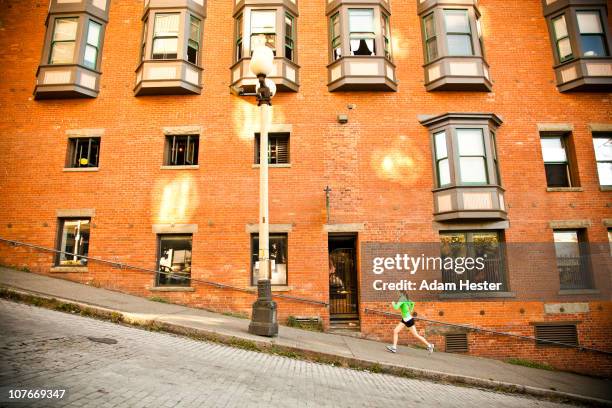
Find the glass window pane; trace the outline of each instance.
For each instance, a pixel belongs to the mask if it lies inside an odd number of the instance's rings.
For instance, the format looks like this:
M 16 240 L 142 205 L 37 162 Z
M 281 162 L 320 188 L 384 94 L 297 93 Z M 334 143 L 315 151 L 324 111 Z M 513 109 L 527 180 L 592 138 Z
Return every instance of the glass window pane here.
M 154 40 L 153 47 L 153 58 L 176 58 L 177 54 L 178 44 L 178 38 L 158 38 Z
M 97 49 L 90 45 L 85 46 L 84 61 L 85 66 L 89 67 L 90 68 L 95 69 L 97 61 Z
M 590 57 L 598 57 L 607 56 L 607 52 L 605 46 L 604 37 L 600 35 L 581 35 L 581 45 L 583 53 L 583 56 Z
M 456 129 L 458 145 L 459 155 L 462 156 L 485 156 L 484 149 L 482 129 Z
M 93 21 L 90 21 L 89 24 L 88 28 L 87 43 L 96 47 L 99 45 L 100 34 L 101 30 L 101 25 Z
M 59 250 L 63 252 L 59 256 L 59 265 L 86 265 L 88 260 L 77 256 L 80 255 L 87 256 L 88 252 L 90 229 L 90 221 L 86 219 L 81 220 L 63 220 L 62 225 Z
M 450 184 L 450 174 L 449 163 L 448 159 L 443 159 L 438 162 L 438 172 L 439 182 L 440 186 L 442 186 Z
M 174 13 L 172 14 L 156 14 L 155 21 L 154 36 L 173 36 L 178 35 L 179 27 L 179 13 Z
M 55 28 L 53 37 L 53 41 L 72 41 L 76 39 L 76 35 L 78 24 L 78 19 L 74 18 L 64 18 L 60 19 L 56 19 L 55 24 Z
M 554 231 L 553 233 L 557 258 L 564 257 L 576 257 L 580 254 L 579 250 L 578 237 L 577 231 Z
M 446 29 L 447 33 L 469 33 L 471 32 L 469 24 L 468 14 L 466 10 L 445 10 L 444 14 Z
M 176 285 L 189 286 L 190 282 L 192 251 L 192 236 L 162 236 L 160 240 L 159 271 L 163 273 L 158 274 L 158 285 Z
M 448 49 L 449 55 L 454 56 L 466 56 L 473 55 L 471 40 L 471 36 L 467 35 L 447 35 L 447 39 Z
M 287 285 L 287 235 L 283 234 L 271 234 L 269 238 L 270 268 L 271 276 L 269 277 L 272 285 Z M 255 285 L 258 279 L 259 269 L 258 255 L 259 249 L 259 238 L 257 234 L 252 235 L 252 281 Z
M 425 17 L 424 22 L 426 39 L 428 39 L 434 36 L 435 36 L 435 28 L 433 14 L 428 15 L 430 16 Z
M 439 159 L 444 158 L 448 156 L 447 150 L 446 139 L 446 133 L 444 132 L 439 132 L 434 135 L 435 140 L 436 158 Z
M 567 162 L 567 158 L 565 148 L 562 142 L 561 137 L 548 137 L 543 139 L 542 137 L 541 142 L 543 158 L 545 163 L 553 162 L 559 162 L 563 163 Z
M 373 9 L 349 9 L 349 24 L 350 32 L 374 32 L 374 13 Z
M 431 61 L 437 58 L 438 58 L 437 44 L 435 39 L 432 39 L 427 41 L 427 49 L 428 61 Z
M 606 137 L 597 137 L 593 139 L 593 143 L 595 152 L 596 160 L 599 161 L 612 161 L 612 138 Z
M 189 39 L 191 40 L 199 43 L 200 39 L 200 20 L 192 16 L 190 18 L 190 34 Z
M 564 16 L 562 16 L 554 20 L 553 19 L 553 24 L 555 36 L 557 40 L 568 36 L 566 21 Z
M 75 46 L 75 42 L 60 42 L 54 44 L 51 53 L 50 64 L 62 64 L 73 63 L 73 59 Z
M 599 181 L 601 186 L 612 186 L 612 162 L 606 162 L 602 163 L 597 163 L 597 168 L 599 177 Z
M 487 183 L 487 176 L 486 172 L 485 159 L 481 157 L 460 157 L 460 165 L 461 181 L 464 183 Z
M 273 10 L 253 10 L 251 13 L 251 33 L 275 33 L 276 29 L 276 12 Z
M 293 33 L 293 19 L 290 17 L 286 15 L 285 18 L 285 35 L 289 37 L 292 37 Z
M 569 38 L 564 38 L 558 42 L 558 46 L 559 56 L 561 60 L 563 60 L 572 55 L 572 50 L 570 40 Z
M 577 18 L 578 22 L 579 30 L 581 34 L 599 34 L 603 33 L 599 12 L 595 11 L 588 12 L 577 12 Z

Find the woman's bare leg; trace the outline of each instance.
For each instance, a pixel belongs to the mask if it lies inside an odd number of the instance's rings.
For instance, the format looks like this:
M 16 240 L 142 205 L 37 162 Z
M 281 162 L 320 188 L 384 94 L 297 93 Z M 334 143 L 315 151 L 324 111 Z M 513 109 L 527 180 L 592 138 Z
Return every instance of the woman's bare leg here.
M 418 333 L 415 326 L 411 326 L 410 329 L 411 334 L 423 343 L 428 347 L 430 346 L 430 344 L 425 338 L 418 334 Z
M 401 322 L 394 328 L 393 333 L 393 347 L 396 348 L 397 346 L 399 333 L 405 325 Z

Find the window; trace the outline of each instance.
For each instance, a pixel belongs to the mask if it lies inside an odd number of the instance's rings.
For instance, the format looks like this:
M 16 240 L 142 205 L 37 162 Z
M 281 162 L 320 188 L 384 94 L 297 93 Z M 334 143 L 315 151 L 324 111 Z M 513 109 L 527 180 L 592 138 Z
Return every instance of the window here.
M 156 286 L 190 286 L 191 280 L 192 246 L 192 235 L 159 235 L 159 243 L 158 270 L 156 282 Z
M 612 187 L 612 134 L 595 134 L 593 138 L 593 143 L 594 147 L 600 186 L 605 187 Z
M 274 55 L 276 55 L 276 10 L 253 10 L 251 13 L 251 51 L 253 51 L 255 45 L 253 40 L 255 36 L 264 35 L 265 37 L 266 45 L 273 50 Z
M 436 35 L 436 31 L 434 19 L 434 13 L 431 13 L 423 19 L 423 25 L 425 46 L 426 62 L 430 62 L 438 58 L 437 39 Z
M 331 25 L 330 23 L 331 37 L 332 60 L 338 60 L 342 55 L 342 42 L 341 37 L 340 24 L 339 13 L 337 13 L 331 17 Z
M 70 138 L 69 141 L 68 156 L 66 166 L 68 168 L 99 167 L 99 158 L 101 138 L 97 137 L 93 137 L 91 138 Z
M 166 137 L 166 159 L 165 164 L 171 166 L 181 166 L 196 165 L 198 164 L 199 136 L 195 135 L 171 135 Z
M 143 29 L 143 33 L 141 47 L 141 61 L 144 61 L 146 54 L 146 47 L 148 24 L 148 19 L 145 19 L 144 22 Z
M 548 187 L 571 187 L 573 184 L 570 169 L 570 164 L 568 159 L 567 144 L 567 137 L 559 135 L 557 136 L 546 136 L 541 136 L 541 145 Z
M 596 11 L 579 11 L 576 13 L 578 24 L 578 29 L 580 36 L 580 42 L 583 57 L 603 57 L 608 56 L 608 51 L 606 45 L 605 35 L 600 12 L 595 10 Z
M 71 17 L 69 18 L 59 18 L 55 19 L 55 25 L 52 37 L 49 64 L 70 64 L 74 63 L 74 58 L 78 24 L 78 17 Z
M 239 61 L 243 56 L 243 16 L 241 15 L 237 17 L 236 22 L 236 57 L 236 61 Z
M 62 218 L 59 221 L 59 226 L 58 253 L 56 257 L 56 265 L 61 266 L 86 266 L 88 262 L 87 258 L 88 254 L 90 234 L 90 219 Z
M 444 10 L 444 17 L 446 32 L 448 50 L 449 56 L 468 56 L 473 55 L 472 39 L 471 32 L 470 23 L 467 10 Z
M 591 287 L 588 257 L 585 250 L 586 248 L 585 236 L 586 234 L 584 230 L 554 230 L 553 232 L 557 265 L 559 276 L 561 290 L 582 289 L 587 289 Z
M 269 237 L 270 263 L 271 276 L 269 277 L 272 285 L 288 285 L 287 274 L 287 243 L 288 239 L 287 234 L 270 234 Z M 256 285 L 258 280 L 259 266 L 259 234 L 251 234 L 251 264 L 252 276 L 251 281 L 252 285 Z
M 94 70 L 97 66 L 99 50 L 100 36 L 102 25 L 91 20 L 90 19 L 88 26 L 88 31 L 86 41 L 85 51 L 84 56 L 84 65 Z
M 555 18 L 552 23 L 557 53 L 560 61 L 563 62 L 573 58 L 573 54 L 564 14 L 562 16 Z
M 290 164 L 289 151 L 289 134 L 269 134 L 268 151 L 268 160 L 269 164 Z M 255 164 L 260 164 L 260 135 L 258 132 L 255 136 Z
M 289 59 L 289 60 L 293 61 L 294 57 L 294 39 L 295 35 L 294 28 L 294 18 L 289 14 L 285 14 L 285 58 Z
M 381 16 L 382 20 L 381 23 L 382 31 L 382 35 L 384 43 L 384 48 L 385 58 L 391 60 L 391 36 L 390 29 L 389 16 L 381 12 Z
M 157 13 L 155 17 L 153 39 L 153 46 L 152 59 L 176 59 L 178 56 L 178 46 L 180 13 Z
M 376 54 L 375 45 L 374 14 L 374 9 L 349 9 L 349 42 L 351 55 L 364 56 L 370 56 Z
M 486 158 L 483 135 L 482 129 L 456 129 L 456 133 L 458 149 L 460 179 L 462 184 L 488 184 L 488 178 L 486 166 Z
M 441 248 L 441 257 L 443 261 L 443 279 L 445 283 L 450 282 L 456 283 L 459 291 L 459 280 L 468 280 L 477 283 L 486 281 L 490 283 L 501 283 L 500 290 L 507 291 L 504 255 L 502 244 L 503 233 L 499 231 L 453 231 L 453 232 L 440 232 Z M 469 268 L 461 266 L 457 260 L 454 264 L 455 268 L 444 268 L 445 260 L 449 258 L 456 260 L 468 257 L 474 259 L 474 267 Z M 483 268 L 477 267 L 476 263 L 480 257 Z
M 434 135 L 435 151 L 436 163 L 437 175 L 438 187 L 443 187 L 449 185 L 451 181 L 448 154 L 447 144 L 446 139 L 446 132 L 439 132 Z
M 193 16 L 190 16 L 190 29 L 188 42 L 187 53 L 187 60 L 193 64 L 198 65 L 200 45 L 200 40 L 201 32 L 200 34 L 201 21 L 197 18 Z

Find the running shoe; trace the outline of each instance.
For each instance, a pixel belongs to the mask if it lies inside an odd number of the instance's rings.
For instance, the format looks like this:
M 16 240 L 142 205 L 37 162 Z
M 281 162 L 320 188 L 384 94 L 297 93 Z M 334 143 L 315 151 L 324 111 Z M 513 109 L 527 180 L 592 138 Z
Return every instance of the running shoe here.
M 429 344 L 429 346 L 427 348 L 428 352 L 431 354 L 433 353 L 435 346 L 434 344 Z
M 396 353 L 397 351 L 396 347 L 394 347 L 389 345 L 385 347 L 387 348 L 387 350 L 392 353 Z

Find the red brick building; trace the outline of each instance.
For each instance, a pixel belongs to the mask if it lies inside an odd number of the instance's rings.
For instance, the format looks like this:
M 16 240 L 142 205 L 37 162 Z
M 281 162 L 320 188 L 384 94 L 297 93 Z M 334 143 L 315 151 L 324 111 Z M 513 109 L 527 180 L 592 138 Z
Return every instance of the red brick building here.
M 258 214 L 258 109 L 252 98 L 236 96 L 229 87 L 251 89 L 255 81 L 248 69 L 251 35 L 264 35 L 276 54 L 273 80 L 277 83 L 271 136 L 270 211 L 274 293 L 315 301 L 277 298 L 281 323 L 291 316 L 322 318 L 324 329 L 356 328 L 365 336 L 388 341 L 396 319 L 374 311 L 391 311 L 387 301 L 376 301 L 363 288 L 372 267 L 363 251 L 365 243 L 484 243 L 495 248 L 507 243 L 507 253 L 494 269 L 504 285 L 494 292 L 415 293 L 419 317 L 575 344 L 611 352 L 612 316 L 609 242 L 612 225 L 612 108 L 611 5 L 604 0 L 392 0 L 239 0 L 36 0 L 22 1 L 0 0 L 0 105 L 3 113 L 0 123 L 0 238 L 70 253 L 64 255 L 0 242 L 0 263 L 147 297 L 156 297 L 223 312 L 249 313 L 254 295 L 240 291 L 252 289 Z M 449 349 L 498 358 L 516 357 L 545 362 L 562 369 L 611 375 L 612 361 L 609 354 L 536 344 L 532 341 L 424 323 L 419 325 L 441 350 Z M 537 262 L 511 254 L 512 245 L 547 244 Z M 162 273 L 120 267 L 97 260 L 107 260 Z M 215 282 L 235 287 L 221 289 L 206 282 Z M 449 280 L 441 271 L 437 280 Z

